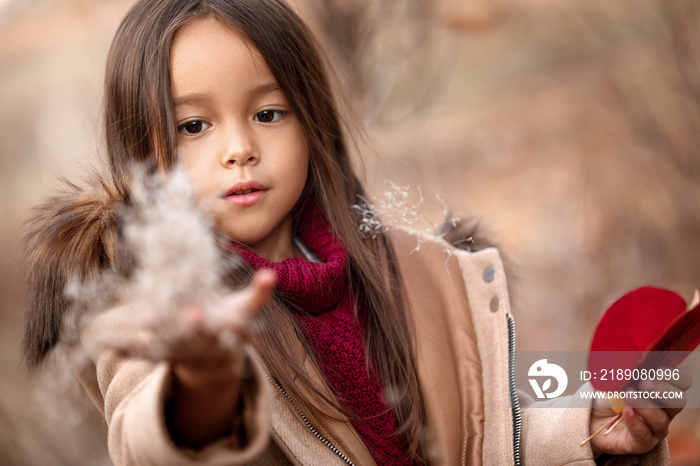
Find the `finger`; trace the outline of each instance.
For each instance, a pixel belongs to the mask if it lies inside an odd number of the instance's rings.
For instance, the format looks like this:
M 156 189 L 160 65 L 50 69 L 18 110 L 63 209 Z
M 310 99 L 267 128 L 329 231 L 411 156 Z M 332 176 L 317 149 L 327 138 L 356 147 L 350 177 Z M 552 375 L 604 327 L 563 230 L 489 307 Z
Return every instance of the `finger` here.
M 684 370 L 672 369 L 674 376 L 677 375 L 678 379 L 671 379 L 666 381 L 671 384 L 677 389 L 684 391 L 690 389 L 693 383 L 693 379 L 691 374 Z
M 275 284 L 276 278 L 274 274 L 271 270 L 264 270 L 256 273 L 251 283 L 248 287 L 241 291 L 230 294 L 222 299 L 210 323 L 213 331 L 217 332 L 226 329 L 236 332 L 244 332 L 250 325 L 253 319 L 269 299 Z
M 673 384 L 665 381 L 643 381 L 639 383 L 639 389 L 650 394 L 655 395 L 653 399 L 656 404 L 666 409 L 672 415 L 671 418 L 680 412 L 686 404 L 687 398 L 686 393 Z
M 186 311 L 185 316 L 185 320 L 186 324 L 191 331 L 197 334 L 204 335 L 206 332 L 206 316 L 204 310 L 198 307 L 191 307 Z
M 258 313 L 267 302 L 270 297 L 276 283 L 276 274 L 271 270 L 264 269 L 257 272 L 254 276 L 251 284 L 249 288 L 251 293 L 248 299 L 248 312 L 251 317 Z
M 625 407 L 623 410 L 623 421 L 630 435 L 631 444 L 633 451 L 630 453 L 642 453 L 648 451 L 656 445 L 660 438 L 655 436 L 649 426 L 641 416 L 632 407 Z
M 186 313 L 186 318 L 189 324 L 195 327 L 203 325 L 204 319 L 203 312 L 200 308 L 192 307 Z
M 645 400 L 644 402 L 634 404 L 642 405 L 646 407 L 632 407 L 637 416 L 643 420 L 654 436 L 660 439 L 666 437 L 668 433 L 668 429 L 671 419 L 666 410 L 658 407 L 652 403 Z

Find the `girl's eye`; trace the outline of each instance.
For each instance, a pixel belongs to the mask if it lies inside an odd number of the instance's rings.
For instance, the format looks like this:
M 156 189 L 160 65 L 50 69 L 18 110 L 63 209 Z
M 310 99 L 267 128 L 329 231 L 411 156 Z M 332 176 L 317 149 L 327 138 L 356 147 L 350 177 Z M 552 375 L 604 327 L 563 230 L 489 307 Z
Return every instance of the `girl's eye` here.
M 263 110 L 255 115 L 254 120 L 264 123 L 270 123 L 274 122 L 278 120 L 282 117 L 286 115 L 286 112 L 279 110 Z
M 190 121 L 178 126 L 178 132 L 183 132 L 189 135 L 195 135 L 200 133 L 208 129 L 210 125 L 200 120 L 193 120 L 195 121 Z

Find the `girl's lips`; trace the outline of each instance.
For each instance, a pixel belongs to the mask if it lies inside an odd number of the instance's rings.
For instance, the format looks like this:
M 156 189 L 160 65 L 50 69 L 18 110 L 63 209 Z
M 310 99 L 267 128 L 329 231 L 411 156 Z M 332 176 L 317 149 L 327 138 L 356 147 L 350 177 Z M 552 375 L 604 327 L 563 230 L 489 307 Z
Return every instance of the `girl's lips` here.
M 228 196 L 233 195 L 237 193 L 242 195 L 242 192 L 251 190 L 256 191 L 266 191 L 268 188 L 260 183 L 253 180 L 236 183 L 230 188 L 225 194 L 224 196 Z
M 264 197 L 268 189 L 267 187 L 255 181 L 248 181 L 238 183 L 228 190 L 224 196 L 225 199 L 232 204 L 238 206 L 250 206 L 259 203 Z
M 265 197 L 266 191 L 252 191 L 246 194 L 235 194 L 227 195 L 225 198 L 226 201 L 234 205 L 243 207 L 250 206 L 254 205 L 258 203 Z

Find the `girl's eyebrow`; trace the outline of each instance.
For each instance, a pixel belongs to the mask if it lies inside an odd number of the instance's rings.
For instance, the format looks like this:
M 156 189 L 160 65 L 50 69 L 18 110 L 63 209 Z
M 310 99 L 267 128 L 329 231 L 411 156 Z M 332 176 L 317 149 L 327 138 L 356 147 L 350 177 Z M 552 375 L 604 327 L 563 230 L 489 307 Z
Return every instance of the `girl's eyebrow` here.
M 211 100 L 211 96 L 207 93 L 192 93 L 174 98 L 173 101 L 174 107 L 205 102 Z M 271 82 L 263 83 L 253 88 L 249 93 L 249 97 L 253 99 L 278 91 L 281 92 L 281 88 L 277 82 L 273 81 Z
M 174 107 L 191 104 L 199 103 L 208 101 L 210 98 L 208 94 L 204 93 L 191 93 L 193 94 L 188 94 L 174 98 L 173 101 Z
M 271 81 L 266 83 L 261 84 L 253 88 L 250 92 L 250 96 L 253 98 L 259 97 L 276 91 L 281 91 L 280 85 L 275 81 Z

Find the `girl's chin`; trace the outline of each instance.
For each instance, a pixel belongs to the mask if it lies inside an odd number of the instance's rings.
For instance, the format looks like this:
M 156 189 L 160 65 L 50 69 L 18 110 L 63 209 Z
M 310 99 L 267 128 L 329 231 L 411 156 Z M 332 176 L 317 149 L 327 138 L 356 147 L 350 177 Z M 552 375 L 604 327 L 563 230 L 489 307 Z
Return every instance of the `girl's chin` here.
M 236 232 L 227 231 L 226 229 L 219 229 L 219 232 L 231 241 L 242 245 L 250 249 L 254 250 L 260 245 L 268 242 L 269 238 L 265 235 L 246 235 L 236 234 Z
M 255 215 L 239 217 L 237 222 L 231 222 L 229 217 L 223 218 L 230 221 L 216 222 L 217 230 L 231 241 L 240 244 L 272 262 L 278 262 L 294 255 L 293 236 L 291 225 L 291 217 L 285 217 L 279 222 L 275 222 L 276 219 Z
M 215 229 L 218 234 L 222 235 L 232 242 L 238 243 L 247 247 L 253 249 L 256 244 L 269 240 L 272 232 L 270 231 L 256 231 L 252 232 L 248 225 L 237 225 L 243 228 L 231 228 L 231 221 L 227 222 L 215 221 Z

